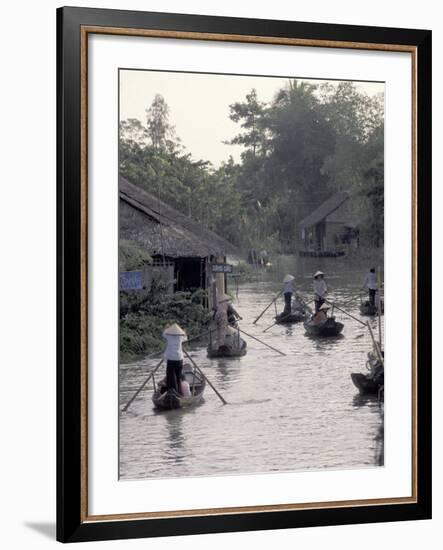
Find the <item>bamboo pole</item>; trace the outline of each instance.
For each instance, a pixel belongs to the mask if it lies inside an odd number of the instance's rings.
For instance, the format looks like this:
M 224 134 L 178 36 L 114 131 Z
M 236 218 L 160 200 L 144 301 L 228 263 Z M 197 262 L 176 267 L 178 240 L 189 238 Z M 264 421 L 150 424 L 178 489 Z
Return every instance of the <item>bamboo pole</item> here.
M 376 341 L 371 327 L 369 321 L 366 322 L 368 328 L 376 350 L 377 355 L 379 360 L 383 366 L 384 369 L 384 361 L 378 342 Z
M 253 324 L 255 324 L 271 306 L 281 295 L 283 292 L 283 290 L 281 290 L 273 299 L 269 304 L 262 312 L 253 322 Z
M 227 403 L 226 401 L 217 390 L 207 377 L 203 372 L 198 366 L 186 350 L 183 350 L 186 356 L 191 362 L 196 370 L 203 376 L 208 383 L 209 385 L 220 399 L 225 406 Z
M 127 411 L 129 407 L 143 389 L 151 378 L 153 377 L 155 373 L 162 364 L 164 360 L 164 358 L 161 359 L 161 360 L 150 374 L 143 383 L 134 394 L 127 404 L 123 407 L 122 411 L 125 412 Z
M 254 336 L 251 335 L 240 329 L 239 328 L 240 332 L 241 332 L 247 336 L 257 341 L 263 345 L 269 348 L 283 356 L 286 356 L 286 354 L 271 346 L 262 341 Z
M 353 319 L 359 323 L 364 326 L 366 326 L 366 323 L 365 323 L 348 312 L 343 309 L 342 309 L 333 303 L 327 300 L 325 300 L 325 302 L 331 305 L 346 315 Z

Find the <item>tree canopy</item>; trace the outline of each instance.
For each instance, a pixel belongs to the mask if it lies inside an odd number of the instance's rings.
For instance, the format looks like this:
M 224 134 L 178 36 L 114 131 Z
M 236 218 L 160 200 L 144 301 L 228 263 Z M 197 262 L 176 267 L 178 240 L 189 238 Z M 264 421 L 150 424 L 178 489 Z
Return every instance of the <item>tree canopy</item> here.
M 243 146 L 240 163 L 230 158 L 216 168 L 203 159 L 195 160 L 181 145 L 169 120 L 169 109 L 163 97 L 157 94 L 152 104 L 147 110 L 145 123 L 133 118 L 120 123 L 120 172 L 132 182 L 144 188 L 242 248 L 264 248 L 277 252 L 293 252 L 298 233 L 297 224 L 335 191 L 346 190 L 351 193 L 353 214 L 358 221 L 361 237 L 370 247 L 383 245 L 384 185 L 384 136 L 383 97 L 371 97 L 361 91 L 351 82 L 317 85 L 290 79 L 269 104 L 260 100 L 255 89 L 229 107 L 229 118 L 240 125 L 238 134 L 226 142 Z

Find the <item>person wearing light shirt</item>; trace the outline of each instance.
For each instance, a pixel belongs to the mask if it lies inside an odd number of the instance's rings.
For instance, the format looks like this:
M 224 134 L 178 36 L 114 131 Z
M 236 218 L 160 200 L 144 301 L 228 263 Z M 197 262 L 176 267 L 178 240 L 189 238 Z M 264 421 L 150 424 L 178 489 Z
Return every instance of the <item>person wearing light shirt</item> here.
M 325 303 L 326 295 L 328 291 L 326 283 L 324 279 L 324 273 L 318 270 L 314 275 L 313 285 L 314 297 L 315 309 L 315 313 L 317 313 L 322 305 Z
M 182 328 L 178 324 L 174 323 L 174 324 L 166 328 L 163 333 L 163 337 L 167 342 L 164 354 L 164 358 L 166 361 L 166 382 L 167 390 L 173 389 L 179 394 L 181 394 L 181 378 L 183 366 L 183 355 L 182 344 L 187 339 L 186 334 Z
M 375 298 L 378 287 L 376 274 L 374 268 L 371 268 L 366 275 L 364 283 L 364 287 L 368 288 L 369 298 L 369 304 L 375 308 Z
M 284 277 L 283 282 L 283 293 L 285 302 L 285 306 L 283 311 L 283 315 L 289 315 L 291 312 L 291 306 L 292 296 L 294 292 L 294 286 L 293 282 L 295 278 L 289 274 Z

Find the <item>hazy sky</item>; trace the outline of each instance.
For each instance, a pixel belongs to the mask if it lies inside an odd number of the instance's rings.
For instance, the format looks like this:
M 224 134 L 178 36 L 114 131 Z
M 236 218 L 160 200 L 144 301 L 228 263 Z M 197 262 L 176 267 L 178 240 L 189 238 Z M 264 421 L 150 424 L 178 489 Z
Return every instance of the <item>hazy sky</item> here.
M 231 155 L 238 161 L 243 148 L 237 145 L 225 145 L 222 141 L 228 141 L 240 132 L 240 125 L 229 120 L 229 105 L 243 100 L 253 87 L 257 90 L 258 100 L 266 102 L 272 100 L 276 92 L 288 82 L 288 78 L 198 74 L 132 70 L 120 70 L 120 119 L 136 118 L 144 122 L 146 117 L 145 111 L 151 104 L 157 93 L 162 95 L 169 107 L 169 119 L 182 143 L 195 160 L 201 159 L 211 161 L 216 167 Z M 370 95 L 385 91 L 383 83 L 356 83 L 357 87 Z M 320 80 L 310 81 L 314 83 L 325 82 Z

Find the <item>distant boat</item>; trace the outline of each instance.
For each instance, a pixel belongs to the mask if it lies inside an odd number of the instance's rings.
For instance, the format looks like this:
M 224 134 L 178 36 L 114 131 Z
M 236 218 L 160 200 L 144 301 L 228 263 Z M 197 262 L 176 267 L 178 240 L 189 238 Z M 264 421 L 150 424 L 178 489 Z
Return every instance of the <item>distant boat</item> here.
M 210 358 L 220 358 L 224 357 L 229 358 L 240 357 L 246 355 L 247 351 L 247 345 L 246 341 L 240 338 L 240 346 L 232 346 L 223 345 L 218 348 L 208 346 L 207 351 L 207 356 Z
M 282 313 L 278 314 L 275 318 L 275 322 L 278 324 L 291 324 L 306 321 L 308 316 L 307 316 L 306 312 L 299 310 L 295 310 L 288 314 Z
M 370 301 L 366 301 L 360 304 L 360 311 L 361 315 L 369 316 L 373 316 L 378 314 L 378 308 L 376 305 L 372 305 L 368 302 Z M 384 311 L 384 304 L 383 300 L 380 301 L 381 308 L 381 312 L 383 315 Z
M 343 323 L 335 321 L 335 317 L 329 317 L 327 320 L 319 324 L 313 324 L 312 321 L 305 321 L 304 325 L 307 335 L 317 337 L 325 337 L 338 336 L 342 331 L 344 327 Z
M 196 371 L 188 365 L 183 368 L 183 373 L 187 382 L 190 384 L 191 396 L 187 397 L 180 395 L 173 389 L 162 391 L 159 387 L 155 390 L 152 396 L 152 401 L 156 409 L 161 410 L 169 410 L 195 406 L 202 401 L 206 383 L 205 379 Z

